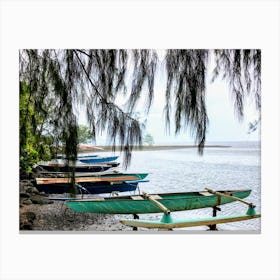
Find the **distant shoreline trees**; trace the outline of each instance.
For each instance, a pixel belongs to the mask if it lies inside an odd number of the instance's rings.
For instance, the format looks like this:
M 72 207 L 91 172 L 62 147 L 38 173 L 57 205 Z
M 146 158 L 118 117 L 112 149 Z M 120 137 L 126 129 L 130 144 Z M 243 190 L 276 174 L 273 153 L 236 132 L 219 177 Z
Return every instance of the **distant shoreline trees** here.
M 90 139 L 91 141 L 92 137 L 93 139 L 91 131 L 89 130 L 88 126 L 84 125 L 79 125 L 78 128 L 78 140 L 79 144 L 87 144 Z
M 149 133 L 148 132 L 145 136 L 143 141 L 144 143 L 145 144 L 149 146 L 155 145 L 154 144 L 154 140 L 151 134 Z

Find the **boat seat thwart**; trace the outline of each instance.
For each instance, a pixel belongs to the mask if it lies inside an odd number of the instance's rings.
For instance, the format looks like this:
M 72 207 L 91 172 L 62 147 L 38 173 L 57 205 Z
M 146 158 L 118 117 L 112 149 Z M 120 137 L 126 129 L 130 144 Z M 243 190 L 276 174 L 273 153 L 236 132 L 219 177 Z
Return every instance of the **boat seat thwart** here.
M 145 198 L 144 194 L 143 196 L 139 195 L 135 196 L 134 194 L 132 197 L 131 195 L 131 199 L 134 200 L 144 200 Z M 156 199 L 162 199 L 162 197 L 158 195 L 150 195 L 151 198 Z
M 132 196 L 131 195 L 132 200 L 144 200 L 144 198 L 143 197 L 139 195 L 140 196 L 134 196 L 136 195 Z
M 162 199 L 162 197 L 156 194 L 154 195 L 150 195 L 151 198 L 156 199 Z
M 198 193 L 201 194 L 203 196 L 210 196 L 214 195 L 212 194 L 207 191 L 203 191 Z

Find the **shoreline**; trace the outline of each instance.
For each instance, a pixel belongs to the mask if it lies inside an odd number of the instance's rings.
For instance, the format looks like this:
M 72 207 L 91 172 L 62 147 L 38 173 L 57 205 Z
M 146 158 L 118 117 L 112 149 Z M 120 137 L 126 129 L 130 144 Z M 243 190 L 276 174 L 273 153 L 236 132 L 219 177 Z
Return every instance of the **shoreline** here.
M 198 148 L 198 146 L 196 145 L 177 145 L 179 146 L 173 145 L 152 145 L 150 146 L 145 145 L 141 146 L 137 146 L 133 147 L 133 151 L 148 151 L 167 150 L 185 149 L 189 149 Z M 94 148 L 92 149 L 81 150 L 81 152 L 87 152 L 91 151 L 98 152 L 111 152 L 112 150 L 112 146 L 111 146 L 105 145 L 107 146 L 97 146 L 103 150 L 96 151 Z M 227 145 L 205 145 L 204 148 L 229 148 L 233 146 Z M 121 151 L 121 146 L 116 146 L 114 151 Z

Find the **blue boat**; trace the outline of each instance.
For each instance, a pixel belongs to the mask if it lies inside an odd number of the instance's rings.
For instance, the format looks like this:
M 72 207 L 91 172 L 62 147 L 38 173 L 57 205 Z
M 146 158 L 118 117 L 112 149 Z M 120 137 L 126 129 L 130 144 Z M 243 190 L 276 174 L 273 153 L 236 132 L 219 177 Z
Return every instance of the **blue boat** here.
M 80 158 L 79 161 L 81 161 L 83 163 L 96 163 L 109 162 L 117 160 L 118 156 L 114 156 L 116 157 L 102 157 L 86 158 Z
M 97 155 L 78 155 L 78 160 L 82 159 L 95 158 L 99 156 Z
M 104 182 L 102 183 L 97 184 L 95 183 L 90 183 L 84 184 L 83 189 L 80 191 L 84 193 L 95 194 L 110 193 L 114 191 L 120 192 L 135 191 L 138 185 L 138 182 L 125 182 L 112 184 L 111 182 Z
M 131 191 L 135 191 L 137 187 L 139 182 L 148 182 L 148 180 L 136 180 L 134 181 L 129 181 L 113 183 L 111 182 L 97 182 L 91 183 L 88 182 L 84 183 L 80 183 L 76 185 L 76 192 L 78 193 L 89 194 L 93 194 L 110 193 L 114 191 L 123 192 Z M 45 192 L 47 194 L 56 194 L 71 193 L 71 185 L 69 184 L 50 184 L 46 185 L 42 184 L 42 185 L 37 184 L 36 188 L 41 192 Z

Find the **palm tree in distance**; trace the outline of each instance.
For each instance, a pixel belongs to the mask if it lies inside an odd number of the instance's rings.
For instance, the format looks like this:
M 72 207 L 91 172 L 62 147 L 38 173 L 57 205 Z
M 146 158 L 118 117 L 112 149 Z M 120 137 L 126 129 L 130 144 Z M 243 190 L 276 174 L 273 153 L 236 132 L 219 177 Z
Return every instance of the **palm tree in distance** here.
M 41 50 L 28 49 L 19 51 L 19 74 L 20 82 L 26 84 L 29 90 L 29 100 L 33 100 L 32 105 L 40 117 L 40 126 L 35 119 L 31 120 L 34 132 L 41 130 L 35 135 L 52 135 L 53 144 L 63 144 L 64 152 L 70 160 L 75 160 L 77 156 L 78 128 L 77 113 L 81 108 L 85 108 L 88 123 L 94 140 L 96 134 L 105 130 L 111 141 L 112 150 L 119 144 L 125 155 L 125 166 L 129 164 L 133 147 L 142 145 L 142 125 L 135 115 L 134 111 L 139 100 L 144 97 L 146 101 L 146 113 L 148 113 L 152 103 L 154 94 L 154 83 L 159 69 L 158 56 L 156 50 L 113 50 L 73 49 L 53 50 L 49 49 Z M 202 155 L 206 137 L 206 132 L 208 125 L 207 109 L 205 103 L 205 96 L 207 92 L 206 81 L 209 65 L 209 57 L 213 56 L 215 63 L 215 70 L 211 73 L 213 82 L 220 76 L 228 82 L 229 89 L 233 97 L 235 110 L 239 120 L 243 120 L 244 112 L 244 99 L 248 98 L 254 101 L 257 110 L 260 115 L 261 101 L 261 51 L 255 49 L 245 50 L 167 50 L 163 62 L 163 66 L 166 77 L 166 104 L 164 108 L 166 128 L 169 128 L 171 109 L 175 117 L 175 133 L 179 133 L 182 128 L 190 127 L 199 151 Z M 121 107 L 116 104 L 116 100 L 119 95 L 125 96 L 127 100 L 125 107 Z M 26 118 L 21 118 L 20 131 L 24 131 Z M 26 141 L 24 133 L 20 133 L 21 147 Z M 38 137 L 38 141 L 43 141 L 42 138 Z M 42 119 L 46 120 L 42 126 Z M 171 106 L 173 100 L 175 105 Z

